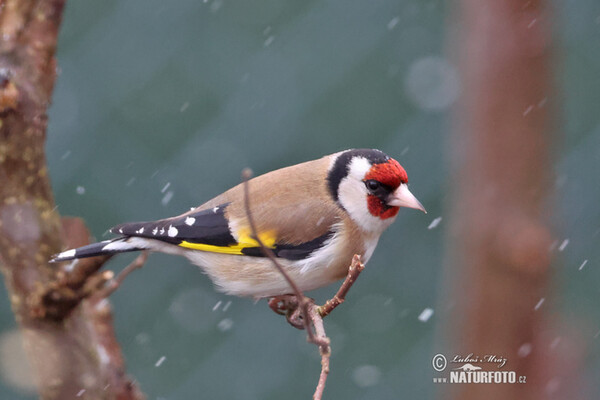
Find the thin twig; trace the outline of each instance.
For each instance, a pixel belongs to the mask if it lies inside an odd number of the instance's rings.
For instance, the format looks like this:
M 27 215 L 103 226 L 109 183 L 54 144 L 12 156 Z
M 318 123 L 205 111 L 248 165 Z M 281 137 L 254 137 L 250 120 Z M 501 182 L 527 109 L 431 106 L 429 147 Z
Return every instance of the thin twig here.
M 286 315 L 287 321 L 294 327 L 306 330 L 309 342 L 317 344 L 321 357 L 321 371 L 316 389 L 313 396 L 313 400 L 321 400 L 330 368 L 330 357 L 331 353 L 330 340 L 326 335 L 323 319 L 327 315 L 343 302 L 350 288 L 364 268 L 359 255 L 354 255 L 345 280 L 334 297 L 321 306 L 315 305 L 314 300 L 306 297 L 294 281 L 279 262 L 271 249 L 267 247 L 259 237 L 254 219 L 250 209 L 249 190 L 249 181 L 252 175 L 251 170 L 245 169 L 242 174 L 244 189 L 244 202 L 246 214 L 250 226 L 252 237 L 256 240 L 264 254 L 270 259 L 275 267 L 289 284 L 294 294 L 277 296 L 269 300 L 269 305 L 273 311 L 281 315 Z M 297 321 L 301 317 L 302 321 Z
M 308 341 L 320 345 L 321 341 L 317 340 L 313 332 L 310 324 L 309 307 L 309 302 L 306 298 L 303 293 L 294 281 L 285 270 L 281 264 L 277 260 L 271 249 L 266 246 L 259 236 L 257 230 L 255 222 L 250 208 L 249 191 L 249 181 L 252 175 L 252 172 L 248 167 L 242 171 L 244 191 L 244 203 L 246 213 L 253 237 L 257 242 L 265 255 L 269 258 L 288 283 L 292 290 L 299 300 L 303 315 L 303 323 L 308 337 Z
M 114 291 L 118 289 L 126 277 L 135 270 L 141 268 L 145 263 L 149 254 L 148 251 L 143 251 L 127 266 L 113 279 L 109 281 L 103 289 L 98 291 L 93 297 L 100 298 L 105 298 L 110 296 Z
M 315 332 L 318 337 L 324 340 L 328 344 L 319 347 L 321 358 L 321 371 L 319 379 L 313 398 L 314 400 L 318 400 L 322 399 L 323 394 L 326 382 L 329 372 L 331 349 L 329 345 L 330 340 L 326 335 L 322 317 L 320 314 L 318 306 L 312 304 L 311 311 L 311 320 L 315 328 Z
M 361 256 L 355 254 L 353 258 L 346 277 L 343 283 L 333 298 L 327 301 L 323 306 L 317 307 L 317 311 L 321 317 L 326 317 L 330 313 L 338 306 L 343 303 L 348 292 L 360 274 L 364 269 L 364 265 L 361 261 Z

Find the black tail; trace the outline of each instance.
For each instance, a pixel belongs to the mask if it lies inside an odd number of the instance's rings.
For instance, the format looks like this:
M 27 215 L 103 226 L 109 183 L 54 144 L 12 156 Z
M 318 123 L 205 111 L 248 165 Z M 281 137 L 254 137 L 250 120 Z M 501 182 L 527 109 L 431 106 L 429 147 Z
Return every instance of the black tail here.
M 135 251 L 141 250 L 148 247 L 143 245 L 139 238 L 122 237 L 111 240 L 104 241 L 65 251 L 52 256 L 51 263 L 58 262 L 67 261 L 75 259 L 84 258 L 117 253 Z

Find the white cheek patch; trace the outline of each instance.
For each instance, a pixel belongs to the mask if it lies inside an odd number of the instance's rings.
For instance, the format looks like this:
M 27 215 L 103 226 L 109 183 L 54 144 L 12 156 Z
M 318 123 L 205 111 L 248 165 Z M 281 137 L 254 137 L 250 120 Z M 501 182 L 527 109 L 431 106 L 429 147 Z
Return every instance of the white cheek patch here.
M 367 201 L 368 192 L 363 182 L 365 176 L 371 168 L 371 163 L 366 159 L 362 157 L 355 157 L 349 165 L 349 170 L 348 174 L 340 183 L 338 191 L 339 199 L 340 203 L 348 213 L 352 220 L 356 222 L 364 231 L 381 232 L 384 230 L 392 223 L 395 218 L 390 218 L 383 220 L 378 217 L 372 215 L 369 211 Z

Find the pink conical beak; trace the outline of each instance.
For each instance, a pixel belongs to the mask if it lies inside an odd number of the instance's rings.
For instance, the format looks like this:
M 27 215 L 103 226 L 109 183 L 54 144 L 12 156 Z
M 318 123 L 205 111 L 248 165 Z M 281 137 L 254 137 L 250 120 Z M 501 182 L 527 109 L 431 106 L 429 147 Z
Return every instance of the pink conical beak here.
M 424 213 L 428 213 L 427 212 L 421 203 L 417 199 L 409 190 L 407 184 L 401 184 L 391 195 L 387 202 L 388 205 L 393 206 L 404 207 L 416 209 L 423 211 Z

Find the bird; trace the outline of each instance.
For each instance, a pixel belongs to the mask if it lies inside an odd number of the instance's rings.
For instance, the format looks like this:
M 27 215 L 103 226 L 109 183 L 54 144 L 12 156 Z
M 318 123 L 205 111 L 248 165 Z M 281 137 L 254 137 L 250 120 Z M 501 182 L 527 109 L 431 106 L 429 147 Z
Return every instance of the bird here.
M 350 149 L 331 154 L 318 159 L 275 170 L 253 178 L 230 189 L 203 204 L 175 217 L 146 222 L 134 222 L 117 225 L 110 230 L 116 238 L 64 251 L 53 256 L 50 262 L 60 262 L 116 253 L 147 250 L 183 256 L 209 276 L 218 290 L 227 294 L 258 299 L 283 295 L 291 292 L 288 282 L 265 255 L 255 236 L 268 247 L 301 291 L 310 291 L 346 277 L 352 257 L 357 253 L 365 264 L 370 260 L 381 234 L 394 222 L 401 206 L 426 212 L 425 208 L 409 190 L 407 173 L 400 163 L 377 149 Z M 252 231 L 246 210 L 244 184 L 247 184 L 249 208 L 256 230 Z

